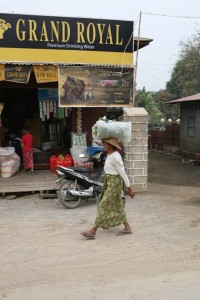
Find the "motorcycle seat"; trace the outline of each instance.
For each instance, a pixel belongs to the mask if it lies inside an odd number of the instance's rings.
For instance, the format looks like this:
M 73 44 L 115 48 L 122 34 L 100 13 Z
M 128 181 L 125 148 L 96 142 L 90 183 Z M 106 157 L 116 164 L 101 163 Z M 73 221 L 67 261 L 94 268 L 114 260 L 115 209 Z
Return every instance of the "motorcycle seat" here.
M 71 169 L 78 173 L 92 173 L 92 169 L 90 168 L 76 167 L 69 167 L 69 169 Z

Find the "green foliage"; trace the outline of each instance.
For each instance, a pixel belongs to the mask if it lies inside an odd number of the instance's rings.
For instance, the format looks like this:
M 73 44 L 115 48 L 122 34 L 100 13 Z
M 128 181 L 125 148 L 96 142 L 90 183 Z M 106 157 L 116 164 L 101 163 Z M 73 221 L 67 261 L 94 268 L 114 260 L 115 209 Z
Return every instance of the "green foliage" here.
M 180 108 L 179 104 L 173 105 L 169 104 L 165 104 L 171 100 L 171 96 L 167 90 L 161 90 L 159 91 L 154 93 L 154 98 L 155 102 L 158 106 L 158 108 L 162 113 L 165 120 L 167 120 L 170 118 L 174 121 L 179 118 L 180 118 Z
M 197 94 L 195 93 L 200 93 L 200 29 L 197 33 L 187 40 L 180 43 L 181 48 L 178 59 L 174 68 L 170 79 L 166 85 L 166 89 L 155 92 L 147 91 L 143 88 L 142 90 L 138 90 L 136 95 L 135 104 L 136 107 L 144 107 L 149 114 L 150 118 L 149 117 L 150 126 L 160 126 L 160 120 L 163 116 L 166 120 L 170 118 L 174 121 L 180 117 L 180 113 L 179 104 L 172 105 L 164 103 L 187 96 Z
M 160 124 L 160 119 L 161 119 L 163 114 L 162 113 L 159 109 L 157 104 L 154 99 L 154 93 L 149 91 L 146 91 L 144 87 L 142 90 L 138 90 L 136 94 L 135 101 L 135 106 L 137 107 L 141 107 L 145 108 L 149 115 L 149 122 L 150 126 L 159 126 Z
M 171 100 L 180 98 L 186 96 L 192 95 L 200 92 L 200 31 L 199 31 L 185 42 L 180 42 L 181 50 L 179 54 L 179 58 L 174 68 L 172 73 L 171 78 L 167 84 L 166 88 L 170 95 Z

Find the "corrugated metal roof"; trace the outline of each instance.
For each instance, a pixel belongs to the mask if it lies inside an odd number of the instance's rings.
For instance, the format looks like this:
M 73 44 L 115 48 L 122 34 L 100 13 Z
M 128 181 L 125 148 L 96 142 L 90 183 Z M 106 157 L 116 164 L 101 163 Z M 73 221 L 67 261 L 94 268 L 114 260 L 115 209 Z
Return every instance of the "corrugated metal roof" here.
M 134 65 L 116 65 L 98 64 L 81 64 L 63 63 L 43 63 L 37 62 L 39 63 L 31 62 L 9 62 L 1 62 L 0 60 L 0 64 L 5 65 L 7 64 L 12 65 L 34 65 L 41 66 L 46 65 L 63 66 L 82 66 L 87 67 L 91 66 L 98 67 L 104 67 L 121 68 L 134 68 Z
M 195 101 L 200 101 L 200 93 L 197 94 L 181 98 L 167 102 L 165 103 L 169 104 L 172 104 L 184 102 Z

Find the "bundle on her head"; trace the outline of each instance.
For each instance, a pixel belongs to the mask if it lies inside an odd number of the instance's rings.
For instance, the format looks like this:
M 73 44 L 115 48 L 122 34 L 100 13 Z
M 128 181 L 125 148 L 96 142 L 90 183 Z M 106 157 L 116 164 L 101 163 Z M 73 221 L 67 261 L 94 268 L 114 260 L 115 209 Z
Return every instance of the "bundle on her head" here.
M 126 144 L 130 142 L 131 140 L 131 122 L 123 122 L 113 121 L 104 119 L 102 120 L 98 120 L 96 123 L 92 128 L 92 134 L 93 138 L 102 139 L 106 139 L 112 137 L 118 139 L 121 143 Z

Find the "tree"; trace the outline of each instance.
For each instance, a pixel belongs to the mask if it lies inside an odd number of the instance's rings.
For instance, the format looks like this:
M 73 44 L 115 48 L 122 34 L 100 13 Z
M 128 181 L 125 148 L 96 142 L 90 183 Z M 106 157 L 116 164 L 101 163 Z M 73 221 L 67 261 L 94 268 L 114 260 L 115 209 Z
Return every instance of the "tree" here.
M 144 87 L 142 90 L 138 90 L 136 94 L 135 101 L 135 106 L 137 107 L 141 107 L 145 108 L 149 115 L 149 122 L 150 126 L 159 126 L 160 124 L 160 119 L 162 118 L 162 114 L 158 107 L 158 106 L 155 101 L 153 96 L 154 94 L 153 92 L 147 91 L 146 90 Z
M 181 48 L 182 46 L 179 56 L 179 58 L 174 68 L 170 79 L 166 86 L 167 90 L 170 95 L 170 100 L 177 99 L 186 96 L 192 95 L 200 92 L 200 31 L 199 31 L 185 42 L 180 42 Z
M 171 96 L 167 90 L 159 90 L 159 91 L 154 93 L 153 98 L 154 96 L 154 100 L 158 107 L 158 108 L 161 112 L 162 113 L 165 120 L 171 119 L 174 121 L 180 118 L 180 109 L 179 105 L 175 105 L 167 104 L 165 103 L 170 101 Z

